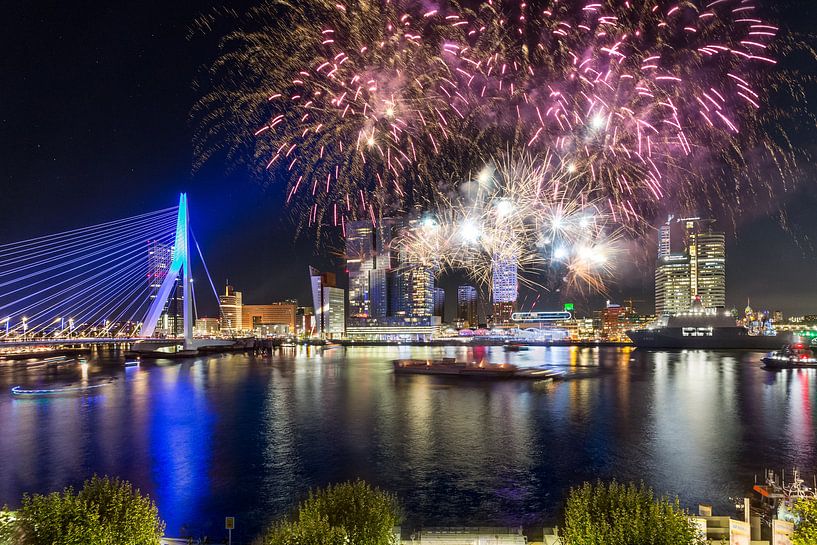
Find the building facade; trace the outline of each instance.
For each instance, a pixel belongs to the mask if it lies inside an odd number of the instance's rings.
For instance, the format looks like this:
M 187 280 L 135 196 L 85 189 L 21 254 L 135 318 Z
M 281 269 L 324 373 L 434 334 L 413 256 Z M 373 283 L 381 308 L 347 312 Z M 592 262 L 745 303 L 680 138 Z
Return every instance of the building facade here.
M 290 332 L 295 332 L 296 328 L 296 314 L 298 306 L 293 302 L 276 302 L 276 303 L 257 305 L 242 305 L 242 324 L 243 328 L 249 331 L 254 331 L 258 325 L 280 324 L 288 327 Z

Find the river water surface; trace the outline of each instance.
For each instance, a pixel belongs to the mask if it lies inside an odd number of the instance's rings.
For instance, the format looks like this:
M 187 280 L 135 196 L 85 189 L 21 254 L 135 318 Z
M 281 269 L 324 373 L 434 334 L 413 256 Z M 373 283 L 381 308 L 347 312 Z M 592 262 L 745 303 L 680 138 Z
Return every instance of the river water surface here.
M 170 535 L 223 536 L 223 516 L 237 516 L 235 539 L 247 541 L 273 518 L 288 512 L 310 487 L 360 477 L 398 494 L 405 508 L 406 526 L 473 525 L 536 525 L 556 519 L 563 496 L 570 486 L 594 479 L 642 480 L 660 492 L 678 496 L 687 507 L 705 501 L 731 513 L 730 498 L 745 495 L 764 470 L 800 468 L 810 477 L 817 468 L 817 376 L 813 370 L 770 372 L 759 367 L 759 353 L 722 351 L 646 352 L 624 348 L 539 347 L 511 354 L 498 347 L 357 347 L 328 349 L 284 348 L 270 357 L 229 354 L 122 369 L 120 353 L 103 351 L 90 355 L 88 366 L 72 365 L 57 370 L 31 363 L 0 363 L 0 504 L 18 505 L 23 492 L 45 492 L 80 483 L 94 473 L 124 477 L 155 498 Z M 581 373 L 581 378 L 555 383 L 469 381 L 422 376 L 393 376 L 390 360 L 410 356 L 509 361 L 522 366 L 542 364 Z M 83 379 L 116 378 L 93 395 L 17 400 L 9 394 L 11 386 L 49 387 Z

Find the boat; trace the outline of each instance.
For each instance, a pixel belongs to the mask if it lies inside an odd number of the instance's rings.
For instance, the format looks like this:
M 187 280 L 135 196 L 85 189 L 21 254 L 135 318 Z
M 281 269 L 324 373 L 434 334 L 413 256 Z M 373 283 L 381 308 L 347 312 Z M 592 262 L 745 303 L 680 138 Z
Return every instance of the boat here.
M 512 343 L 504 345 L 504 350 L 510 352 L 514 352 L 525 351 L 530 350 L 528 346 L 517 343 Z
M 764 519 L 770 520 L 776 518 L 795 523 L 800 521 L 796 512 L 795 505 L 797 501 L 805 499 L 817 500 L 817 475 L 814 476 L 814 487 L 807 487 L 798 470 L 794 469 L 791 474 L 791 478 L 787 482 L 785 471 L 781 476 L 770 470 L 765 471 L 765 482 L 761 484 L 755 483 L 752 490 L 758 494 L 759 512 Z
M 817 368 L 817 359 L 813 350 L 801 342 L 785 345 L 782 349 L 768 353 L 761 360 L 765 367 L 774 369 L 789 368 Z
M 26 389 L 18 385 L 11 388 L 11 394 L 16 397 L 24 398 L 41 397 L 52 397 L 64 395 L 83 394 L 91 392 L 108 385 L 112 384 L 113 379 L 105 382 L 83 385 L 71 385 L 63 387 L 47 389 Z
M 770 350 L 792 341 L 789 333 L 779 333 L 771 329 L 754 331 L 740 325 L 730 313 L 713 309 L 704 309 L 698 304 L 689 312 L 666 316 L 656 325 L 645 329 L 628 331 L 626 333 L 636 347 L 652 349 L 735 349 Z
M 455 358 L 444 358 L 439 360 L 405 359 L 393 360 L 393 366 L 395 374 L 417 374 L 458 377 L 496 379 L 516 379 L 543 380 L 561 378 L 560 372 L 545 368 L 530 368 L 520 369 L 515 365 L 507 363 L 498 364 L 485 362 L 457 362 Z
M 125 367 L 135 367 L 140 365 L 140 362 L 136 360 L 128 360 L 130 361 L 125 361 L 124 364 Z

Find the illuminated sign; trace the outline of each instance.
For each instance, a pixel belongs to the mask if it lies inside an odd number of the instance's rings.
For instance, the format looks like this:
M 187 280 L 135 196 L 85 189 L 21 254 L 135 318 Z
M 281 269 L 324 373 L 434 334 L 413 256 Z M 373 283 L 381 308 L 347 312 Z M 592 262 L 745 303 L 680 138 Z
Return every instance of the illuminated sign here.
M 568 320 L 572 318 L 572 313 L 565 311 L 558 311 L 554 312 L 516 312 L 511 315 L 511 320 L 515 322 L 544 322 Z
M 569 311 L 570 312 L 574 311 L 574 304 L 572 303 L 565 303 L 564 306 L 564 311 L 567 312 Z

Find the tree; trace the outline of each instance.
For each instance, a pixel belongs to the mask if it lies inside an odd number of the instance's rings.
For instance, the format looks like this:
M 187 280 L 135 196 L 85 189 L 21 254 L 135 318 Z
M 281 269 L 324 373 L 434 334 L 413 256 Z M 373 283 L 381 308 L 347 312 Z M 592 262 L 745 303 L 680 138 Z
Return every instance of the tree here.
M 395 540 L 393 530 L 400 522 L 401 514 L 398 502 L 395 496 L 372 486 L 361 480 L 332 485 L 326 488 L 310 492 L 308 498 L 299 505 L 294 521 L 277 523 L 258 541 L 258 545 L 340 545 L 344 544 L 365 545 L 393 545 Z
M 804 498 L 797 501 L 794 506 L 795 513 L 799 518 L 799 522 L 795 527 L 792 541 L 793 545 L 812 545 L 817 543 L 817 498 Z
M 85 484 L 78 494 L 71 487 L 46 495 L 24 496 L 21 509 L 16 513 L 21 545 L 71 545 L 75 544 L 92 545 L 157 545 L 164 531 L 164 524 L 159 517 L 156 506 L 147 496 L 143 496 L 126 481 L 95 476 Z
M 663 497 L 656 499 L 652 490 L 643 485 L 611 483 L 607 484 L 600 481 L 594 485 L 587 483 L 571 490 L 566 503 L 562 536 L 564 545 L 695 545 L 702 543 L 695 528 L 679 504 L 678 500 L 670 501 Z

